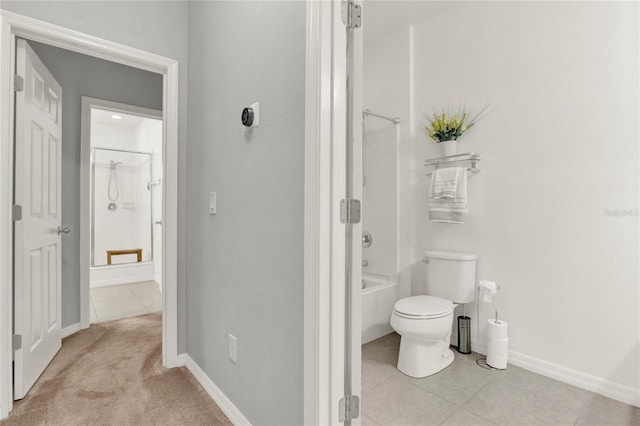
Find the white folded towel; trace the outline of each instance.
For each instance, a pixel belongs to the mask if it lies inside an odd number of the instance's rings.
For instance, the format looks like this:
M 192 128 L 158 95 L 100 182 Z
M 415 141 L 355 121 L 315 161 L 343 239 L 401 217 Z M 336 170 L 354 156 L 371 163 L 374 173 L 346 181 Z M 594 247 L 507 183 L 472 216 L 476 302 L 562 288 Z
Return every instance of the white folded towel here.
M 458 184 L 458 182 L 461 171 L 466 170 L 460 167 L 450 167 L 452 168 L 435 169 L 432 176 L 430 191 L 430 198 L 437 199 L 454 199 L 456 195 Z
M 467 210 L 467 179 L 466 168 L 450 168 L 446 169 L 436 169 L 432 176 L 429 203 L 429 219 L 433 221 L 449 223 L 455 223 L 462 224 Z M 435 186 L 439 172 L 446 171 L 447 176 L 457 176 L 454 196 L 450 197 L 450 188 L 442 191 L 436 191 Z M 441 198 L 435 198 L 437 193 L 440 193 Z M 441 196 L 444 191 L 448 198 Z M 455 171 L 449 169 L 457 169 Z

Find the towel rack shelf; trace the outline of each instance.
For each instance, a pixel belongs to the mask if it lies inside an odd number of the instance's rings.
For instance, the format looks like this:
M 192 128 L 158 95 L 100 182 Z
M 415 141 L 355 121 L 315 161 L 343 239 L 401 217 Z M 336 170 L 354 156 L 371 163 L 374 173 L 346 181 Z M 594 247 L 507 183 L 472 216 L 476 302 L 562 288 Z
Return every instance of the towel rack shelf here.
M 440 168 L 442 165 L 446 164 L 462 162 L 469 162 L 471 166 L 467 168 L 467 172 L 471 175 L 478 173 L 481 170 L 477 168 L 477 162 L 481 160 L 479 154 L 471 152 L 473 153 L 466 153 L 447 156 L 429 159 L 425 160 L 424 166 L 435 166 L 430 172 L 426 174 L 428 176 L 433 174 L 433 170 Z

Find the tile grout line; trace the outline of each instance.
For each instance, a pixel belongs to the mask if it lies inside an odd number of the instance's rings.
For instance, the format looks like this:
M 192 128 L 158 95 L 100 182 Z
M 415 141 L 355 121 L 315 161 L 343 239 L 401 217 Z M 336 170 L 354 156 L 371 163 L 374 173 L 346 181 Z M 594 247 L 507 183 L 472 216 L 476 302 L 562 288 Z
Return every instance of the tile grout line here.
M 110 301 L 125 300 L 129 301 L 131 300 L 135 301 L 137 306 L 141 307 L 147 314 L 150 313 L 146 306 L 142 302 L 136 294 L 129 288 L 129 284 L 123 284 L 116 286 L 111 287 L 116 287 L 125 288 L 129 292 L 128 296 L 106 299 Z M 113 320 L 122 319 L 138 315 L 142 315 L 143 313 L 133 315 L 129 315 L 122 317 L 117 317 L 109 320 Z M 95 309 L 95 303 L 94 306 L 97 322 L 101 322 L 98 313 L 98 309 Z M 103 313 L 108 317 L 109 317 L 108 313 L 116 309 L 105 309 Z M 133 296 L 133 299 L 130 297 Z
M 467 411 L 493 424 L 497 424 L 496 423 L 492 421 L 477 413 L 471 409 L 465 407 L 475 396 L 491 384 L 496 380 L 498 376 L 494 376 L 496 377 L 493 377 L 489 380 L 473 394 L 468 398 L 464 401 L 464 403 L 459 408 L 463 408 Z M 480 367 L 474 360 L 474 362 L 478 368 L 483 368 L 481 367 Z
M 441 422 L 440 421 L 439 425 L 442 425 L 450 418 L 456 413 L 460 410 L 460 407 L 457 407 L 456 410 L 455 410 Z
M 577 425 L 581 418 L 584 410 L 587 405 L 587 401 L 591 398 L 594 393 L 590 391 L 589 391 L 587 395 L 582 403 L 581 407 L 577 415 L 576 419 L 574 423 L 573 422 L 574 426 Z
M 125 284 L 125 285 L 130 292 L 133 293 L 134 297 L 144 308 L 147 312 L 148 313 L 150 313 L 149 309 L 147 307 L 138 296 L 135 292 L 128 287 L 131 284 Z
M 129 290 L 133 293 L 136 298 L 142 305 L 147 311 L 147 313 L 153 313 L 157 311 L 150 311 L 146 304 L 144 302 L 134 291 L 129 288 Z M 125 284 L 127 285 L 125 286 L 141 284 L 139 283 L 133 283 L 131 284 Z M 157 284 L 154 280 L 155 287 L 153 288 L 157 288 Z M 163 309 L 159 310 L 162 311 L 162 310 Z M 161 297 L 161 292 L 160 295 Z

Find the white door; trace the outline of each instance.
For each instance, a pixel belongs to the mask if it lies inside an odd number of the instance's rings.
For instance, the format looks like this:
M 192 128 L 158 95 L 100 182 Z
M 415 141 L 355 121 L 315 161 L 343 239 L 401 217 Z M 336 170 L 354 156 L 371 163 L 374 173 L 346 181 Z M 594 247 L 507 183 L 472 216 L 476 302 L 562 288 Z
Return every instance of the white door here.
M 17 50 L 16 73 L 24 79 L 23 91 L 16 92 L 15 205 L 22 206 L 22 219 L 15 222 L 15 287 L 14 334 L 21 336 L 21 348 L 15 352 L 14 369 L 14 399 L 23 398 L 61 347 L 61 179 L 61 88 L 24 39 L 18 41 Z

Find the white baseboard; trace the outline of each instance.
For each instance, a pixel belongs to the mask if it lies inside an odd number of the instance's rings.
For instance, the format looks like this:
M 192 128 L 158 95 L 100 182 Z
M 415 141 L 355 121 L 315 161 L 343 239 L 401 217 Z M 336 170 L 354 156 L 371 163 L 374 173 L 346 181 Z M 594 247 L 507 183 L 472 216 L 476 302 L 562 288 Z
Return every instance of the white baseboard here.
M 135 276 L 130 276 L 118 278 L 108 279 L 97 281 L 90 281 L 90 288 L 105 287 L 118 285 L 135 283 L 149 281 L 153 281 L 154 277 L 151 275 L 133 275 Z
M 77 323 L 61 329 L 61 338 L 64 338 L 73 334 L 81 330 L 81 325 L 79 321 L 78 323 Z
M 252 425 L 249 421 L 240 411 L 228 398 L 211 380 L 194 360 L 187 354 L 180 354 L 178 357 L 178 363 L 185 362 L 186 367 L 201 385 L 231 422 L 235 425 Z
M 517 366 L 568 384 L 585 389 L 604 396 L 630 405 L 640 407 L 640 390 L 613 382 L 609 380 L 584 373 L 513 351 L 509 351 L 509 362 Z
M 187 360 L 188 356 L 186 353 L 182 353 L 177 356 L 176 365 L 176 367 L 185 367 L 187 363 Z
M 508 353 L 508 363 L 547 377 L 578 387 L 633 406 L 640 407 L 640 390 L 611 381 L 606 379 L 591 375 L 556 364 L 545 361 L 534 357 L 510 350 Z M 476 341 L 472 341 L 472 350 L 481 354 L 486 354 L 486 345 L 480 344 Z

